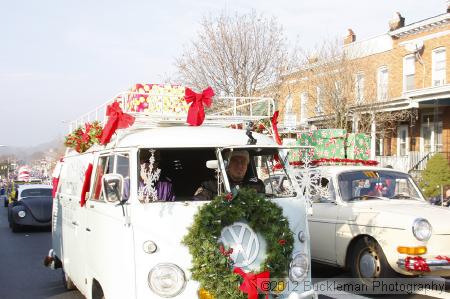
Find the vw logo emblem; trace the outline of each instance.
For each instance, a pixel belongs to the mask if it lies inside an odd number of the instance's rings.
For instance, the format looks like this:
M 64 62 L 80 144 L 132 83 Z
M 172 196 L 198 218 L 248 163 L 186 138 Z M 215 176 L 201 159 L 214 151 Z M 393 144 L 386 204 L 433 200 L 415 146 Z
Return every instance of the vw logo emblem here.
M 234 262 L 234 266 L 242 268 L 252 264 L 258 256 L 260 248 L 260 244 L 258 238 L 256 234 L 247 224 L 240 222 L 236 222 L 230 226 L 224 227 L 221 233 L 221 240 L 225 246 L 229 247 L 234 249 L 231 256 Z

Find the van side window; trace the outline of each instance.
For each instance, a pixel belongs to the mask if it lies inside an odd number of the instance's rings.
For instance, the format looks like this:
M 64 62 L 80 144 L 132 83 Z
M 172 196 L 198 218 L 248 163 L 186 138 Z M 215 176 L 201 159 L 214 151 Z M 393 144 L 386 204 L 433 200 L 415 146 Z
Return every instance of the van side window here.
M 129 198 L 130 190 L 130 181 L 129 172 L 130 174 L 129 166 L 130 166 L 128 154 L 117 154 L 116 159 L 116 164 L 117 162 L 115 174 L 116 173 L 121 174 L 124 180 L 123 183 L 123 199 L 127 199 Z
M 95 174 L 95 178 L 93 188 L 93 194 L 91 198 L 93 200 L 101 200 L 103 201 L 104 199 L 102 191 L 102 181 L 103 175 L 108 173 L 112 173 L 114 168 L 114 157 L 115 156 L 112 155 L 108 156 L 104 156 L 100 157 L 98 162 L 97 167 Z

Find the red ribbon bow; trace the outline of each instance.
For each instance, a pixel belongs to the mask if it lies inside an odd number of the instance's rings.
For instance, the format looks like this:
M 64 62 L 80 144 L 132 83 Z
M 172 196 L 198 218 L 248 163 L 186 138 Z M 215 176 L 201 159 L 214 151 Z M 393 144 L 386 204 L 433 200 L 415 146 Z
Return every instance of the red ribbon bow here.
M 248 293 L 248 299 L 258 299 L 258 290 L 266 294 L 266 299 L 268 298 L 268 291 L 267 286 L 270 284 L 266 283 L 270 280 L 270 272 L 267 271 L 256 274 L 250 273 L 245 273 L 241 268 L 235 267 L 233 272 L 241 276 L 244 280 L 239 289 L 244 293 Z
M 187 119 L 187 123 L 193 126 L 200 126 L 203 122 L 205 118 L 204 105 L 210 107 L 212 103 L 212 97 L 214 96 L 214 92 L 212 88 L 208 86 L 208 88 L 204 90 L 201 94 L 196 93 L 187 87 L 185 90 L 185 99 L 187 103 L 192 103 L 189 108 L 188 113 Z
M 278 121 L 279 111 L 275 111 L 271 119 L 272 128 L 275 140 L 277 143 L 277 144 L 281 145 L 282 143 L 281 139 L 279 135 L 277 125 Z
M 121 129 L 126 128 L 130 126 L 134 123 L 135 118 L 131 115 L 124 113 L 121 108 L 118 102 L 115 102 L 107 106 L 106 114 L 108 117 L 108 121 L 103 129 L 102 135 L 99 143 L 103 145 L 108 143 L 113 135 L 117 129 Z

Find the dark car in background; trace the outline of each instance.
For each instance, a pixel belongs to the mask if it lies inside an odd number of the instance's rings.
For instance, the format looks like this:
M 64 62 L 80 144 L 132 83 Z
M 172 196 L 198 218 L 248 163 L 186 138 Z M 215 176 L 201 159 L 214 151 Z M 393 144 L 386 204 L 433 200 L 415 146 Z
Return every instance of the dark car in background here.
M 13 232 L 17 232 L 21 230 L 22 227 L 27 226 L 51 227 L 52 205 L 52 186 L 41 184 L 30 184 L 28 185 L 22 185 L 18 186 L 16 198 L 8 205 L 8 217 L 9 225 Z

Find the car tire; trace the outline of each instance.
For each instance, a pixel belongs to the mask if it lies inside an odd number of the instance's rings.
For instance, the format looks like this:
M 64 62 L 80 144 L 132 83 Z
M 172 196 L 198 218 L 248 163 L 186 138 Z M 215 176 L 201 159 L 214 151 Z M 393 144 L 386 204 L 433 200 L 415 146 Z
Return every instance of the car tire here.
M 21 231 L 21 226 L 13 221 L 10 222 L 11 228 L 13 233 L 17 233 Z
M 388 263 L 381 247 L 375 240 L 369 237 L 364 237 L 357 241 L 354 245 L 351 251 L 349 267 L 350 266 L 352 277 L 359 279 L 364 284 L 371 286 L 374 279 L 381 278 L 392 278 L 397 276 Z
M 75 284 L 73 282 L 69 276 L 68 276 L 64 270 L 62 270 L 62 276 L 63 284 L 66 290 L 75 290 L 76 288 Z

